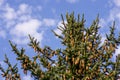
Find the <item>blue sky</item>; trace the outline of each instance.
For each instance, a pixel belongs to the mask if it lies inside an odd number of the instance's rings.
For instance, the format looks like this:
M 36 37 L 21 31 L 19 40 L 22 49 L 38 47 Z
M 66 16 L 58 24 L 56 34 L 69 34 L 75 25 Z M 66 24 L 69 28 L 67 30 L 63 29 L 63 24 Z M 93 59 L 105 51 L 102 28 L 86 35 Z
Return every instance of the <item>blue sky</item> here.
M 40 46 L 43 47 L 46 45 L 50 46 L 54 49 L 62 47 L 60 44 L 59 40 L 55 37 L 51 31 L 52 30 L 50 29 L 55 30 L 56 33 L 61 34 L 61 33 L 57 28 L 57 26 L 62 25 L 61 23 L 61 19 L 60 15 L 63 13 L 64 17 L 67 12 L 70 13 L 74 11 L 75 15 L 80 14 L 82 15 L 83 13 L 85 16 L 86 22 L 86 26 L 88 27 L 96 17 L 99 13 L 100 23 L 99 25 L 101 26 L 100 32 L 103 36 L 102 40 L 104 40 L 104 34 L 109 32 L 109 28 L 113 21 L 116 21 L 116 28 L 119 32 L 120 30 L 119 28 L 120 24 L 120 0 L 0 0 L 0 65 L 1 63 L 4 67 L 5 65 L 3 62 L 5 52 L 9 57 L 11 61 L 11 62 L 15 62 L 15 55 L 11 52 L 11 48 L 8 42 L 8 40 L 10 40 L 17 44 L 18 44 L 18 48 L 23 47 L 28 51 L 26 51 L 29 56 L 31 56 L 35 54 L 30 52 L 32 52 L 32 51 L 30 47 L 27 47 L 27 43 L 29 42 L 28 35 L 29 33 L 40 41 Z M 28 76 L 22 75 L 22 80 L 32 80 L 28 74 Z M 117 55 L 120 51 L 118 48 L 115 55 Z M 0 79 L 2 79 L 1 76 Z

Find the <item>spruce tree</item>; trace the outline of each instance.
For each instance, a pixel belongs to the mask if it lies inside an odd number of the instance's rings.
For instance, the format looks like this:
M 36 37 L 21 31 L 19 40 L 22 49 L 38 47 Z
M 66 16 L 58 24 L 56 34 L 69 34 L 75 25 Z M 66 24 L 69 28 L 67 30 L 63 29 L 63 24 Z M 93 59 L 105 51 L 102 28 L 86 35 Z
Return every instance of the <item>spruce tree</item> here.
M 23 48 L 19 50 L 16 45 L 9 41 L 12 48 L 12 51 L 17 55 L 16 59 L 21 62 L 21 67 L 23 70 L 24 74 L 27 74 L 28 70 L 30 72 L 32 77 L 37 80 L 114 80 L 118 78 L 118 74 L 120 74 L 120 56 L 117 57 L 116 62 L 112 62 L 112 58 L 116 50 L 120 43 L 120 35 L 118 36 L 115 35 L 115 22 L 110 28 L 110 33 L 106 35 L 106 39 L 105 39 L 102 44 L 102 37 L 100 33 L 99 32 L 99 18 L 97 17 L 90 26 L 91 27 L 85 27 L 85 21 L 84 16 L 83 14 L 81 19 L 79 14 L 77 18 L 74 17 L 74 13 L 70 14 L 66 13 L 66 19 L 67 23 L 66 24 L 63 15 L 61 15 L 62 19 L 62 24 L 65 26 L 59 26 L 58 29 L 61 30 L 62 34 L 60 35 L 52 31 L 61 41 L 61 44 L 65 47 L 54 50 L 50 48 L 52 47 L 46 46 L 42 49 L 39 45 L 39 41 L 33 37 L 29 36 L 30 41 L 29 46 L 32 47 L 37 55 L 32 57 L 32 59 L 28 56 L 25 54 L 25 50 Z M 1 65 L 0 68 L 1 72 L 2 70 L 2 76 L 7 80 L 21 80 L 20 75 L 18 71 L 17 65 L 12 66 L 9 61 L 9 60 L 6 55 L 5 57 L 5 61 L 4 61 L 8 66 L 9 67 L 5 70 Z
M 117 54 L 119 55 L 115 58 L 117 58 L 116 61 L 117 62 L 116 69 L 117 71 L 116 80 L 119 79 L 120 79 L 120 54 Z

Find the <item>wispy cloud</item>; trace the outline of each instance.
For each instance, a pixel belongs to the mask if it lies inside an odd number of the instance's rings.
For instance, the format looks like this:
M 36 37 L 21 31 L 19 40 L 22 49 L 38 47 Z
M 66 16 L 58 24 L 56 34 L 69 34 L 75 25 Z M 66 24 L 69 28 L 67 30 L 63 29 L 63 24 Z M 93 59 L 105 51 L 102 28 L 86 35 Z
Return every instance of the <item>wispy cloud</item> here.
M 13 40 L 19 44 L 24 44 L 28 42 L 27 35 L 28 37 L 28 33 L 29 34 L 33 36 L 39 41 L 43 40 L 42 39 L 42 36 L 43 32 L 38 32 L 39 27 L 40 29 L 41 23 L 39 20 L 35 19 L 31 19 L 29 20 L 25 22 L 25 21 L 21 23 L 16 24 L 14 28 L 12 29 L 11 29 L 10 33 L 13 37 Z
M 10 6 L 10 5 L 6 3 L 7 4 L 1 7 L 5 9 L 1 10 L 3 11 L 2 16 L 1 16 L 3 20 L 7 23 L 7 27 L 13 27 L 15 23 L 19 23 L 20 21 L 24 21 L 28 20 L 32 17 L 31 14 L 32 13 L 31 6 L 30 6 L 26 4 L 24 4 L 24 3 L 19 5 L 17 10 L 16 10 Z M 11 23 L 11 24 L 10 25 L 10 23 Z
M 4 1 L 5 0 L 0 0 L 0 6 L 3 5 Z
M 113 1 L 115 5 L 115 6 L 120 7 L 120 0 L 113 0 Z
M 0 36 L 5 38 L 7 35 L 5 34 L 9 34 L 11 38 L 15 43 L 20 44 L 26 44 L 28 41 L 28 34 L 32 35 L 33 36 L 39 40 L 41 42 L 42 40 L 44 31 L 40 32 L 39 30 L 41 26 L 42 22 L 43 21 L 38 20 L 40 19 L 35 18 L 31 15 L 32 13 L 32 6 L 28 5 L 29 4 L 21 3 L 22 4 L 18 5 L 18 9 L 15 9 L 13 8 L 7 3 L 2 0 L 0 0 L 1 4 L 0 10 L 2 11 L 2 15 L 0 17 L 6 24 L 5 27 L 6 25 L 5 29 L 7 30 L 0 29 L 0 34 L 1 32 Z M 54 23 L 54 21 L 50 20 L 49 19 L 50 23 L 47 22 L 47 20 L 48 19 L 43 20 L 46 22 L 45 24 L 47 23 L 47 26 L 53 25 Z M 43 8 L 40 6 L 38 7 L 36 7 L 40 10 Z M 9 31 L 8 33 L 5 31 Z M 3 4 L 5 5 L 2 5 Z
M 57 28 L 53 30 L 55 31 L 54 32 L 59 35 L 62 35 L 62 31 L 61 30 Z M 59 28 L 61 27 L 64 28 L 63 22 L 61 21 L 59 21 L 57 25 Z M 65 22 L 66 25 L 67 23 L 67 21 L 63 21 Z M 56 38 L 57 38 L 57 37 L 56 36 Z
M 56 23 L 57 22 L 53 19 L 48 18 L 44 18 L 42 22 L 43 25 L 46 26 L 54 26 Z
M 43 36 L 44 30 L 40 30 L 42 26 L 43 28 L 44 26 L 48 27 L 52 27 L 56 25 L 56 20 L 51 18 L 45 18 L 41 19 L 41 20 L 32 16 L 33 13 L 34 15 L 33 10 L 33 6 L 23 3 L 22 3 L 16 7 L 17 9 L 14 8 L 10 6 L 10 4 L 5 2 L 1 0 L 0 3 L 1 1 L 1 5 L 0 10 L 2 11 L 2 15 L 0 17 L 5 23 L 5 29 L 7 30 L 1 30 L 0 28 L 0 34 L 1 32 L 0 36 L 5 38 L 7 35 L 8 33 L 10 36 L 12 41 L 13 41 L 18 44 L 24 44 L 28 43 L 29 39 L 28 41 L 28 34 L 32 35 L 34 37 L 39 41 L 41 42 L 43 38 Z M 42 10 L 42 6 L 37 6 L 36 9 L 38 9 L 40 11 Z M 3 4 L 5 5 L 2 5 Z M 7 31 L 9 32 L 6 32 Z
M 100 19 L 100 26 L 105 26 L 111 23 L 114 21 L 117 21 L 115 22 L 120 23 L 120 0 L 110 0 L 112 1 L 108 1 L 111 8 L 107 17 L 105 18 Z M 119 45 L 117 50 L 116 48 L 115 56 L 119 54 L 120 54 L 120 47 Z M 120 24 L 116 24 L 116 27 L 117 29 L 120 30 L 119 27 L 117 27 L 118 26 L 120 26 Z M 112 5 L 112 6 L 111 7 L 111 5 Z M 111 24 L 111 25 L 112 25 L 113 24 Z
M 6 4 L 4 9 L 5 13 L 4 12 L 3 17 L 7 20 L 11 20 L 15 19 L 17 15 L 16 16 L 15 10 L 8 5 L 9 4 Z
M 61 35 L 62 34 L 61 30 L 57 29 L 55 29 L 54 32 L 59 35 Z
M 100 21 L 100 25 L 105 26 L 110 23 L 114 21 L 118 22 L 119 23 L 120 21 L 120 0 L 112 0 L 107 2 L 109 3 L 108 6 L 111 5 L 112 5 L 108 15 L 106 18 L 102 18 Z M 116 24 L 118 25 L 116 26 L 120 26 L 120 24 Z
M 75 3 L 79 1 L 80 0 L 65 0 L 69 3 Z
M 57 28 L 57 29 L 54 30 L 55 33 L 59 35 L 63 34 L 62 33 L 62 31 Z M 63 26 L 62 21 L 59 21 L 57 25 L 58 27 L 62 26 L 60 27 L 64 27 L 64 24 Z

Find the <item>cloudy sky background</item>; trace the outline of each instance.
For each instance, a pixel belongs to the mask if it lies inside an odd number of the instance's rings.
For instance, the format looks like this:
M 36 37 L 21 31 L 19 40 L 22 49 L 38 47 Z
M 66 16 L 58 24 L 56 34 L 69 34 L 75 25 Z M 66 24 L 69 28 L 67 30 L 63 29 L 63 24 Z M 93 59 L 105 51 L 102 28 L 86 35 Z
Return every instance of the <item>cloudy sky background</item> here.
M 86 22 L 86 26 L 88 27 L 96 17 L 99 13 L 100 19 L 100 24 L 99 24 L 101 27 L 100 31 L 102 36 L 103 34 L 103 39 L 101 40 L 105 40 L 104 35 L 105 34 L 109 32 L 109 27 L 112 25 L 113 21 L 116 21 L 116 29 L 117 29 L 116 33 L 120 30 L 119 25 L 120 27 L 120 0 L 0 0 L 0 64 L 5 67 L 7 66 L 3 63 L 4 58 L 4 54 L 6 54 L 10 57 L 9 58 L 14 65 L 15 61 L 15 57 L 17 57 L 11 52 L 11 48 L 8 42 L 8 40 L 10 40 L 17 44 L 19 48 L 24 47 L 26 50 L 26 54 L 30 56 L 34 55 L 34 53 L 31 53 L 32 51 L 30 47 L 27 47 L 28 41 L 29 43 L 28 35 L 29 33 L 32 37 L 33 35 L 39 42 L 40 40 L 40 46 L 43 47 L 46 45 L 50 46 L 54 49 L 62 47 L 60 44 L 59 40 L 57 39 L 51 31 L 51 30 L 55 30 L 56 33 L 61 34 L 61 33 L 57 28 L 57 26 L 61 25 L 61 19 L 60 15 L 63 14 L 65 17 L 66 12 L 70 13 L 74 11 L 75 15 L 80 14 L 82 15 L 83 13 L 85 16 Z M 28 75 L 22 75 L 22 80 L 32 80 L 32 78 Z M 120 51 L 118 48 L 115 55 L 117 55 Z M 1 77 L 0 77 L 0 80 L 3 78 Z

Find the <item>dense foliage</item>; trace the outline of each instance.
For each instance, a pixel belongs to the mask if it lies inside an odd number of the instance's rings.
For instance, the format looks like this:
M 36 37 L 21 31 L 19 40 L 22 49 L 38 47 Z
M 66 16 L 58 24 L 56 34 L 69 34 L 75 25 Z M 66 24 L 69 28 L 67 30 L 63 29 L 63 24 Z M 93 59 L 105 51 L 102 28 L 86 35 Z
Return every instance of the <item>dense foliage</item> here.
M 27 74 L 28 70 L 30 72 L 32 77 L 37 80 L 115 80 L 118 78 L 118 74 L 120 74 L 120 54 L 117 58 L 115 63 L 111 60 L 116 50 L 120 43 L 120 34 L 119 36 L 115 36 L 115 23 L 112 24 L 114 25 L 110 27 L 110 34 L 106 34 L 106 39 L 102 42 L 101 38 L 102 38 L 101 34 L 98 32 L 100 27 L 99 26 L 99 21 L 98 16 L 93 22 L 90 27 L 85 27 L 85 23 L 84 14 L 81 19 L 79 15 L 78 14 L 78 18 L 74 18 L 74 13 L 71 14 L 66 14 L 66 21 L 62 15 L 62 24 L 65 26 L 59 26 L 58 28 L 62 33 L 63 34 L 59 35 L 53 31 L 53 32 L 61 41 L 61 45 L 62 43 L 65 48 L 64 49 L 60 48 L 56 50 L 52 50 L 50 47 L 46 46 L 43 48 L 39 47 L 39 43 L 33 36 L 32 38 L 29 34 L 30 41 L 29 46 L 32 47 L 37 55 L 32 57 L 32 59 L 28 56 L 25 54 L 25 50 L 22 48 L 20 51 L 17 47 L 17 46 L 10 41 L 10 44 L 15 55 L 16 53 L 17 57 L 16 60 L 20 61 L 24 74 Z M 2 76 L 6 78 L 6 80 L 21 80 L 20 75 L 18 71 L 17 65 L 12 66 L 8 59 L 6 55 L 5 54 L 5 58 L 4 63 L 8 64 L 8 68 L 5 70 L 1 65 L 0 68 L 2 72 Z M 67 23 L 64 22 L 67 21 Z

